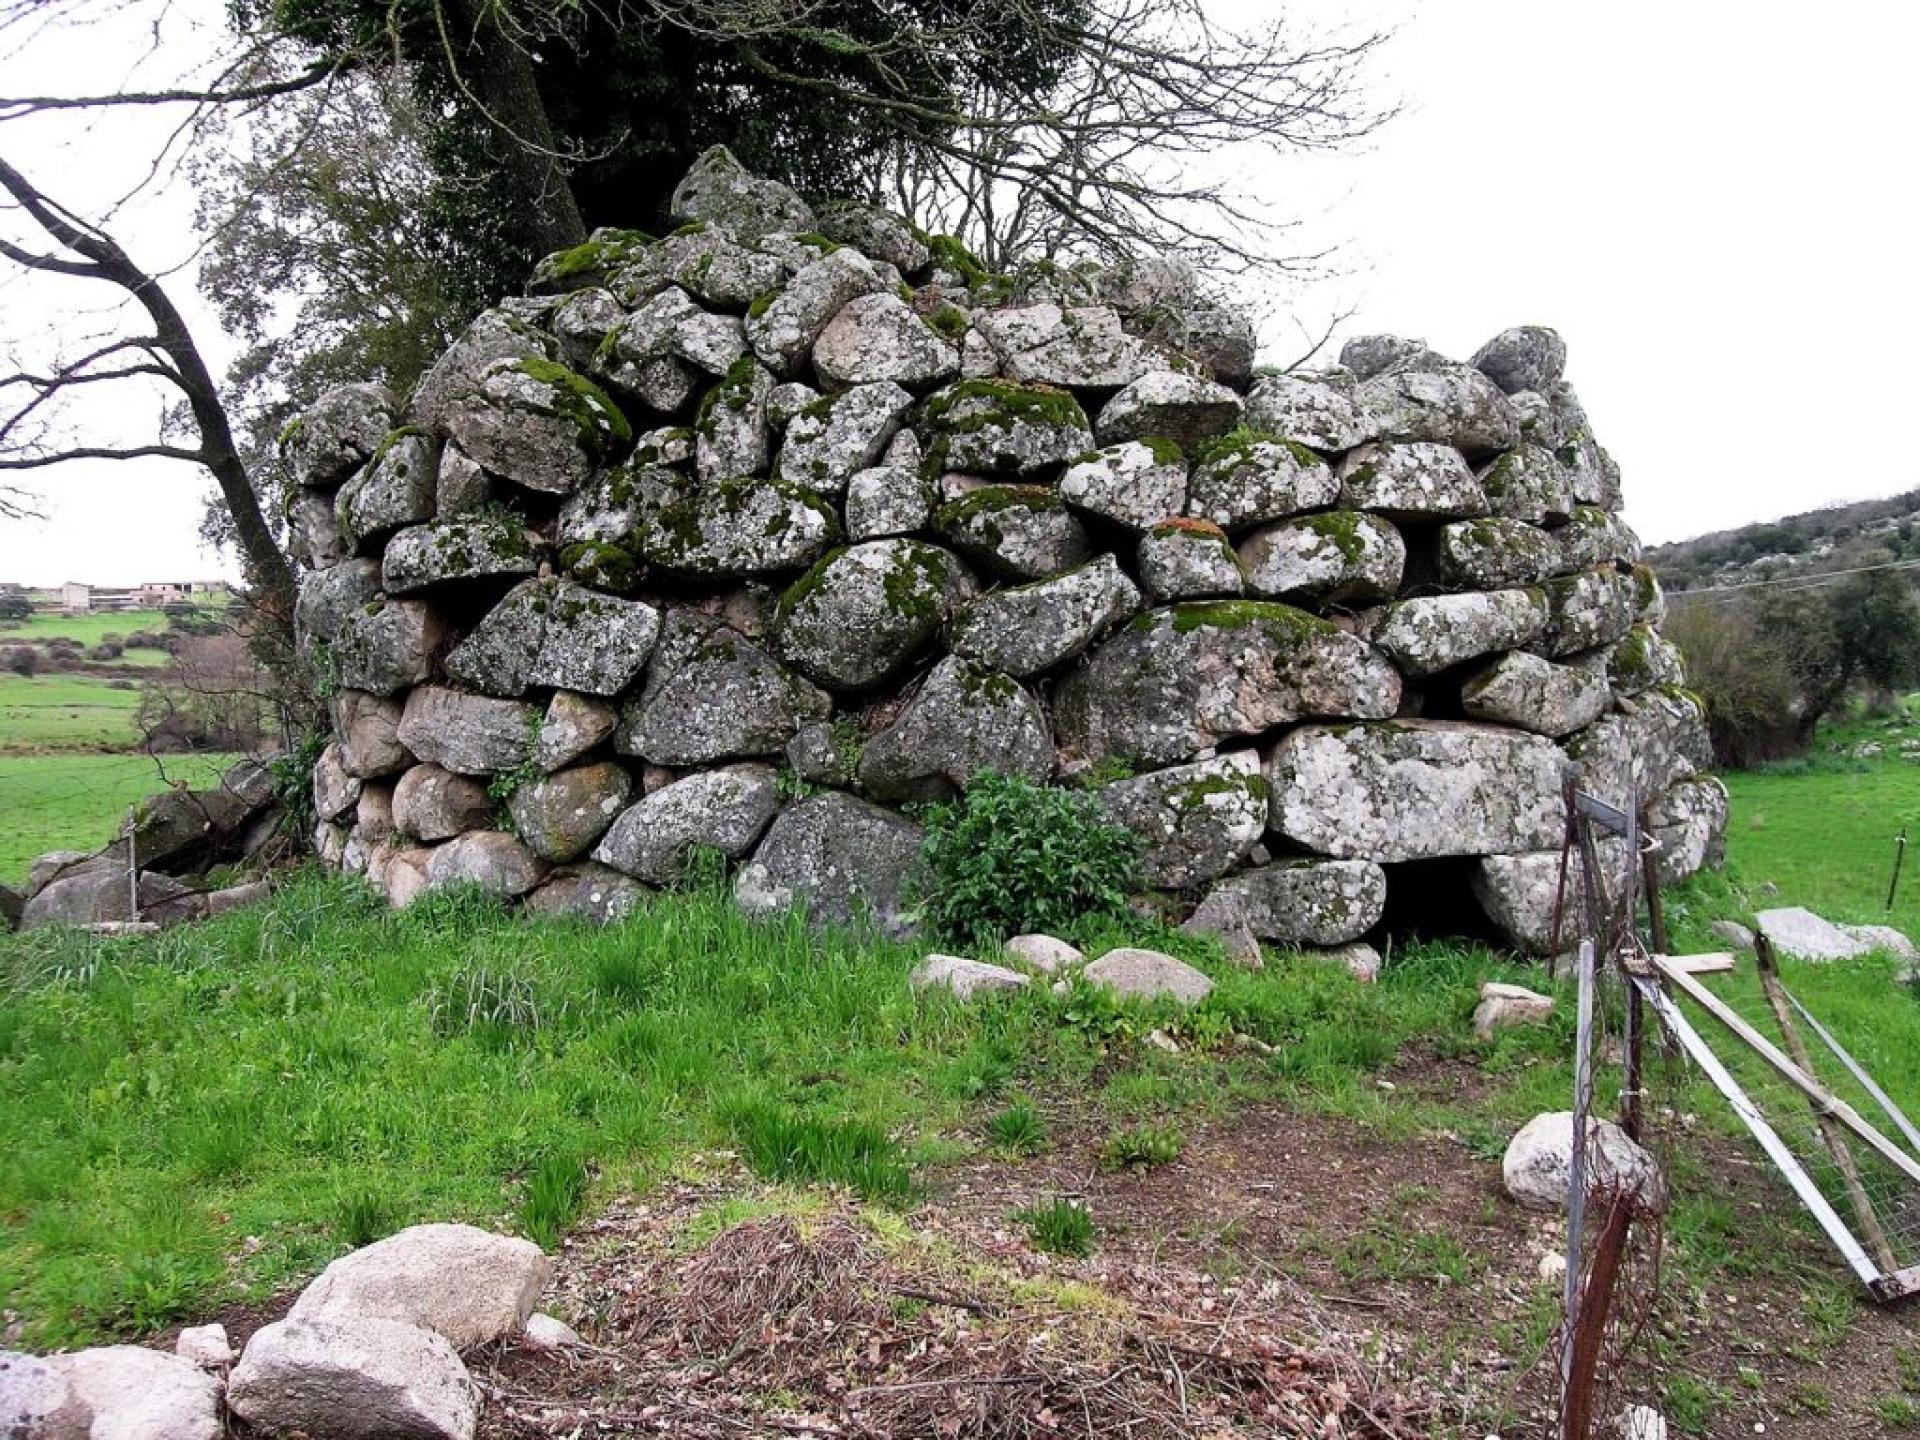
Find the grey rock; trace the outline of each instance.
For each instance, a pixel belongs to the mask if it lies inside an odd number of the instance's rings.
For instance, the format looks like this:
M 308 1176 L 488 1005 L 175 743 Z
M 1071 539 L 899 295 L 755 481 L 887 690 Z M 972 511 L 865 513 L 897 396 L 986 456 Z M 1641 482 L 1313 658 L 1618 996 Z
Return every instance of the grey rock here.
M 646 886 L 607 866 L 588 862 L 558 869 L 524 899 L 524 907 L 532 914 L 574 918 L 602 925 L 619 922 L 643 906 L 649 892 Z M 538 1317 L 530 1317 L 529 1326 Z
M 380 592 L 380 565 L 376 559 L 357 559 L 309 573 L 301 578 L 295 610 L 296 628 L 307 649 L 330 647 L 348 617 L 374 601 Z
M 982 668 L 1023 677 L 1041 672 L 1077 655 L 1136 612 L 1141 603 L 1140 593 L 1109 553 L 1082 567 L 1049 579 L 991 592 L 967 605 L 948 625 L 947 642 L 950 651 Z
M 512 698 L 532 687 L 552 687 L 601 696 L 615 695 L 631 686 L 652 652 L 661 624 L 658 610 L 647 604 L 615 598 L 565 580 L 536 580 L 523 583 L 507 595 L 447 657 L 447 674 L 474 688 Z
M 401 776 L 393 791 L 391 809 L 392 821 L 398 830 L 426 843 L 446 840 L 471 830 L 486 829 L 493 823 L 494 805 L 485 785 L 470 777 L 456 774 L 439 766 L 427 764 L 414 766 Z
M 1534 1117 L 1513 1137 L 1502 1160 L 1502 1180 L 1509 1195 L 1525 1208 L 1548 1212 L 1566 1209 L 1570 1185 L 1575 1116 L 1570 1112 L 1552 1112 Z M 1618 1195 L 1631 1198 L 1646 1212 L 1658 1214 L 1666 1208 L 1665 1182 L 1655 1159 L 1611 1122 L 1590 1118 L 1584 1150 L 1588 1169 L 1587 1188 L 1589 1196 Z
M 788 422 L 778 458 L 777 476 L 822 494 L 842 494 L 853 475 L 877 465 L 912 404 L 912 395 L 898 384 L 884 381 L 861 385 L 806 406 Z
M 1087 982 L 1122 998 L 1147 1000 L 1170 999 L 1183 1006 L 1197 1005 L 1211 993 L 1214 983 L 1200 971 L 1172 957 L 1156 951 L 1134 948 L 1121 948 L 1109 951 L 1087 965 L 1081 973 Z
M 697 436 L 693 427 L 684 425 L 667 425 L 648 430 L 637 437 L 627 464 L 632 469 L 671 469 L 683 467 L 697 456 Z
M 942 469 L 983 476 L 1024 476 L 1079 458 L 1093 448 L 1093 434 L 1084 411 L 1072 395 L 1057 390 L 994 379 L 974 379 L 937 391 L 925 405 L 925 423 L 930 442 L 930 456 Z
M 846 789 L 852 785 L 858 756 L 858 745 L 848 728 L 822 723 L 814 723 L 802 727 L 789 742 L 786 749 L 787 762 L 802 779 L 814 784 Z
M 1148 596 L 1156 603 L 1209 598 L 1238 598 L 1247 586 L 1238 558 L 1224 531 L 1209 521 L 1186 519 L 1161 522 L 1141 538 L 1136 554 L 1137 571 Z
M 1551 620 L 1543 638 L 1548 653 L 1557 657 L 1609 645 L 1625 636 L 1638 619 L 1639 593 L 1634 578 L 1608 567 L 1556 578 L 1544 587 L 1551 609 Z
M 336 680 L 342 685 L 386 697 L 430 677 L 433 661 L 444 641 L 444 629 L 440 613 L 424 601 L 394 600 L 370 605 L 346 617 L 332 643 Z
M 1031 693 L 1007 675 L 977 669 L 954 655 L 938 663 L 892 724 L 865 745 L 856 772 L 864 790 L 882 800 L 936 797 L 962 788 L 983 770 L 1044 783 L 1054 772 L 1054 752 L 1043 707 Z
M 1216 524 L 1231 531 L 1335 504 L 1340 495 L 1340 486 L 1323 460 L 1301 443 L 1255 437 L 1218 446 L 1204 456 L 1196 466 L 1189 480 L 1187 514 Z
M 1505 330 L 1484 345 L 1472 357 L 1470 364 L 1487 376 L 1507 395 L 1519 391 L 1544 392 L 1562 379 L 1567 356 L 1565 341 L 1554 330 L 1540 326 L 1522 326 Z
M 1746 926 L 1738 922 L 1729 920 L 1716 920 L 1709 925 L 1709 932 L 1728 946 L 1735 953 L 1752 952 L 1755 944 L 1754 932 Z
M 1245 422 L 1253 430 L 1296 441 L 1321 451 L 1338 452 L 1353 448 L 1368 438 L 1367 427 L 1353 404 L 1351 384 L 1340 384 L 1326 378 L 1284 375 L 1263 378 L 1255 383 L 1246 401 Z
M 1253 735 L 1308 716 L 1388 717 L 1395 713 L 1400 695 L 1399 677 L 1379 652 L 1325 621 L 1275 602 L 1191 603 L 1152 612 L 1094 650 L 1085 665 L 1064 678 L 1055 693 L 1055 715 L 1064 749 L 1093 762 L 1111 756 L 1153 764 L 1180 762 L 1228 737 Z
M 1059 482 L 1060 493 L 1071 505 L 1100 517 L 1137 530 L 1146 530 L 1164 518 L 1182 515 L 1187 501 L 1187 464 L 1177 445 L 1170 440 L 1127 440 L 1078 458 L 1064 473 Z
M 1540 637 L 1549 622 L 1548 601 L 1540 589 L 1512 589 L 1419 597 L 1392 603 L 1365 617 L 1368 638 L 1391 657 L 1403 675 L 1426 676 L 1479 657 L 1529 644 Z
M 31 1355 L 0 1350 L 0 1440 L 88 1440 L 92 1417 L 89 1407 L 74 1394 L 72 1386 L 52 1363 Z
M 833 708 L 829 696 L 779 664 L 770 654 L 714 619 L 682 610 L 669 615 L 640 697 L 625 706 L 615 748 L 665 766 L 702 765 L 728 759 L 778 755 L 803 724 L 828 719 Z
M 964 1002 L 986 993 L 1024 989 L 1030 982 L 1028 976 L 1017 971 L 964 957 L 935 953 L 927 956 L 909 975 L 909 986 L 914 991 L 943 990 Z
M 734 242 L 722 229 L 709 227 L 698 231 L 665 237 L 652 248 L 641 265 L 615 279 L 614 290 L 629 305 L 644 298 L 642 292 L 650 284 L 671 283 L 684 288 L 702 303 L 722 309 L 743 310 L 761 295 L 773 290 L 789 273 L 785 264 L 777 258 Z
M 1012 936 L 1003 946 L 1006 955 L 1017 964 L 1037 974 L 1052 976 L 1076 970 L 1085 964 L 1086 956 L 1079 949 L 1053 936 L 1037 933 Z
M 1554 525 L 1571 517 L 1575 503 L 1571 479 L 1551 450 L 1534 443 L 1525 443 L 1496 457 L 1479 472 L 1478 479 L 1491 514 L 1535 525 Z
M 914 275 L 928 268 L 932 254 L 924 239 L 910 222 L 898 215 L 877 207 L 846 200 L 838 200 L 818 208 L 818 232 L 839 243 L 852 246 L 873 258 L 892 265 L 906 276 Z
M 1575 505 L 1567 523 L 1552 534 L 1562 553 L 1562 568 L 1569 570 L 1588 569 L 1616 562 L 1626 565 L 1636 564 L 1641 558 L 1641 544 L 1634 532 L 1616 514 L 1593 505 Z
M 1872 952 L 1876 947 L 1872 942 L 1846 933 L 1842 928 L 1803 907 L 1781 907 L 1759 911 L 1755 917 L 1758 930 L 1780 953 L 1795 959 L 1816 963 L 1855 958 Z
M 1117 393 L 1100 411 L 1094 428 L 1103 445 L 1162 436 L 1184 447 L 1193 447 L 1232 431 L 1240 422 L 1244 403 L 1234 391 L 1215 381 L 1173 370 L 1149 370 Z
M 1396 526 L 1377 516 L 1352 511 L 1335 511 L 1284 520 L 1253 532 L 1239 544 L 1239 559 L 1251 593 L 1272 598 L 1303 598 L 1322 604 L 1364 604 L 1391 598 L 1400 588 L 1406 560 L 1406 546 Z
M 1618 713 L 1607 715 L 1565 740 L 1566 752 L 1586 769 L 1582 788 L 1616 806 L 1627 806 L 1635 789 L 1642 798 L 1656 797 L 1676 782 L 1709 769 L 1712 759 L 1711 744 L 1699 700 L 1684 691 L 1658 688 L 1630 698 L 1617 698 Z
M 1267 824 L 1267 789 L 1256 753 L 1238 752 L 1110 783 L 1098 792 L 1101 803 L 1114 820 L 1139 837 L 1143 847 L 1138 861 L 1142 878 L 1156 888 L 1183 889 L 1218 877 L 1238 863 L 1259 840 Z
M 854 541 L 905 535 L 927 527 L 935 506 L 934 486 L 921 475 L 917 466 L 882 465 L 857 471 L 848 479 L 844 510 L 848 537 Z
M 1520 986 L 1488 981 L 1480 988 L 1480 999 L 1472 1020 L 1473 1034 L 1481 1041 L 1490 1041 L 1501 1029 L 1543 1025 L 1550 1018 L 1554 1005 L 1553 998 Z
M 906 897 L 924 836 L 919 826 L 901 815 L 834 791 L 805 798 L 781 812 L 736 883 L 736 902 L 751 917 L 772 917 L 798 907 L 817 924 L 871 923 L 884 933 L 902 934 L 914 928 Z
M 771 635 L 775 652 L 815 682 L 838 689 L 866 689 L 893 675 L 917 655 L 945 622 L 973 593 L 973 583 L 964 566 L 949 552 L 916 540 L 888 539 L 868 542 L 832 553 L 809 571 L 783 595 Z
M 772 373 L 757 363 L 749 362 L 736 367 L 704 398 L 696 427 L 696 466 L 703 483 L 714 483 L 754 475 L 766 470 L 771 454 L 771 428 L 767 411 L 774 384 Z
M 267 1435 L 323 1435 L 344 1440 L 472 1440 L 477 1422 L 478 1392 L 453 1346 L 432 1331 L 390 1319 L 288 1320 L 268 1324 L 254 1334 L 228 1382 L 227 1397 L 231 1410 L 255 1429 Z
M 1124 386 L 1139 376 L 1149 363 L 1144 347 L 1123 329 L 1117 312 L 1106 306 L 1063 307 L 1053 302 L 983 311 L 975 317 L 975 325 L 998 357 L 1000 373 L 1018 382 L 1106 389 Z
M 1236 389 L 1244 389 L 1252 378 L 1258 343 L 1252 318 L 1236 307 L 1190 303 L 1162 312 L 1148 334 L 1161 347 L 1196 364 L 1213 379 Z
M 474 831 L 460 836 L 432 850 L 425 866 L 425 883 L 430 890 L 455 885 L 472 885 L 506 898 L 521 896 L 538 884 L 545 871 L 522 841 L 504 832 Z
M 150 918 L 150 913 L 188 897 L 187 887 L 172 878 L 153 871 L 142 871 L 138 878 L 137 910 L 130 907 L 129 885 L 124 854 L 115 846 L 92 860 L 64 871 L 26 899 L 18 925 L 23 932 L 49 924 L 91 925 L 106 922 L 125 922 Z
M 1522 439 L 1518 418 L 1500 388 L 1476 369 L 1460 366 L 1395 371 L 1360 383 L 1353 400 L 1370 436 L 1383 441 L 1437 442 L 1453 446 L 1469 456 L 1488 456 L 1512 448 Z
M 1396 519 L 1437 520 L 1464 518 L 1486 513 L 1488 506 L 1482 487 L 1458 450 L 1445 444 L 1414 442 L 1364 446 L 1348 454 L 1340 465 L 1341 504 L 1348 508 L 1374 511 Z
M 572 1327 L 552 1316 L 537 1312 L 529 1317 L 519 1337 L 519 1344 L 538 1352 L 552 1352 L 582 1347 L 586 1343 Z
M 794 377 L 831 320 L 853 299 L 883 290 L 886 283 L 876 268 L 855 250 L 841 248 L 803 267 L 761 308 L 757 301 L 746 322 L 747 339 L 763 363 L 782 379 Z
M 1448 365 L 1452 362 L 1428 348 L 1423 340 L 1386 335 L 1355 336 L 1345 342 L 1339 356 L 1340 366 L 1361 382 L 1398 370 Z
M 1724 839 L 1729 816 L 1729 797 L 1723 784 L 1712 776 L 1677 780 L 1649 806 L 1649 825 L 1660 846 L 1654 860 L 1661 885 L 1677 885 L 1709 865 L 1718 865 L 1724 857 Z
M 429 847 L 395 848 L 378 851 L 370 858 L 366 874 L 369 883 L 386 896 L 389 906 L 403 910 L 428 889 L 428 865 L 433 852 Z
M 219 1384 L 189 1361 L 140 1346 L 114 1345 L 47 1357 L 45 1364 L 66 1383 L 75 1406 L 92 1417 L 86 1432 L 93 1440 L 216 1440 L 222 1433 Z
M 57 850 L 40 854 L 30 863 L 24 895 L 30 899 L 56 880 L 94 860 L 97 852 L 70 850 Z
M 550 324 L 551 331 L 558 340 L 566 363 L 577 369 L 587 369 L 594 365 L 608 336 L 628 318 L 629 308 L 604 287 L 596 284 L 574 289 L 556 304 Z
M 959 352 L 896 295 L 883 292 L 856 297 L 839 311 L 824 329 L 813 349 L 813 363 L 822 380 L 836 387 L 886 381 L 909 387 L 935 386 L 953 378 L 959 371 Z
M 1571 950 L 1581 930 L 1584 865 L 1577 853 L 1568 859 L 1564 900 L 1561 889 L 1561 852 L 1557 842 L 1553 848 L 1527 853 L 1487 856 L 1476 862 L 1469 879 L 1474 899 L 1515 948 L 1530 955 L 1549 957 Z M 1602 837 L 1596 848 L 1600 887 L 1607 896 L 1619 896 L 1631 858 L 1623 842 Z
M 793 418 L 822 398 L 819 392 L 811 386 L 797 381 L 786 381 L 777 384 L 769 394 L 767 412 L 769 423 L 775 430 L 784 431 Z
M 382 569 L 383 587 L 389 595 L 404 595 L 448 584 L 495 577 L 531 575 L 538 569 L 537 538 L 519 525 L 490 517 L 469 516 L 403 529 L 393 536 L 385 549 Z
M 280 440 L 280 454 L 296 486 L 326 488 L 337 484 L 367 460 L 394 427 L 392 398 L 385 387 L 371 382 L 338 386 L 323 393 L 287 430 Z
M 780 809 L 775 770 L 765 764 L 747 763 L 691 774 L 650 793 L 620 814 L 593 855 L 596 860 L 650 884 L 667 885 L 681 878 L 690 852 L 697 847 L 717 850 L 734 859 L 750 852 Z
M 1555 739 L 1571 733 L 1598 719 L 1612 704 L 1612 690 L 1604 672 L 1586 668 L 1556 664 L 1533 653 L 1514 651 L 1480 669 L 1461 686 L 1461 706 L 1471 719 L 1510 725 Z
M 971 490 L 960 498 L 941 507 L 933 518 L 934 531 L 969 559 L 1000 575 L 1021 580 L 1043 579 L 1080 566 L 1091 558 L 1093 547 L 1080 521 L 1069 511 L 1053 487 L 1028 485 L 986 485 Z
M 22 916 L 25 900 L 21 893 L 8 885 L 0 884 L 0 934 L 16 928 Z
M 238 1357 L 231 1345 L 224 1326 L 218 1323 L 201 1325 L 184 1327 L 175 1339 L 175 1354 L 203 1369 L 223 1370 Z
M 1379 951 L 1369 944 L 1357 942 L 1320 951 L 1320 958 L 1327 963 L 1341 965 L 1358 983 L 1369 984 L 1377 983 L 1383 966 L 1383 960 Z
M 1911 984 L 1914 978 L 1913 962 L 1920 961 L 1920 948 L 1902 931 L 1892 926 L 1882 924 L 1850 925 L 1840 927 L 1845 934 L 1869 945 L 1872 950 L 1884 953 L 1903 962 L 1895 977 L 1905 983 Z
M 669 503 L 687 487 L 686 478 L 667 467 L 637 464 L 596 472 L 562 503 L 555 528 L 556 542 L 561 548 L 591 542 L 625 544 L 649 507 Z
M 619 717 L 615 708 L 601 699 L 560 689 L 551 699 L 539 728 L 535 758 L 542 771 L 548 773 L 557 770 L 590 751 L 613 733 Z
M 670 285 L 646 299 L 636 310 L 620 319 L 595 353 L 595 362 L 613 383 L 627 389 L 636 388 L 637 371 L 649 363 L 668 358 L 676 358 L 711 376 L 724 376 L 746 352 L 747 344 L 742 323 L 737 317 L 709 313 L 694 303 L 684 290 Z
M 1496 590 L 1504 587 L 1536 585 L 1568 568 L 1558 536 L 1520 521 L 1501 517 L 1484 517 L 1441 525 L 1435 540 L 1440 581 L 1451 588 L 1466 590 Z
M 1228 876 L 1211 887 L 1192 919 L 1198 928 L 1219 930 L 1233 923 L 1245 924 L 1257 938 L 1289 944 L 1332 946 L 1355 940 L 1381 922 L 1388 888 L 1384 871 L 1370 860 L 1296 860 L 1273 863 Z
M 1549 388 L 1544 397 L 1544 417 L 1537 418 L 1530 437 L 1550 446 L 1568 475 L 1576 501 L 1614 511 L 1620 507 L 1619 473 L 1616 466 L 1595 437 L 1585 411 L 1572 386 L 1563 380 Z
M 511 700 L 471 695 L 440 686 L 424 685 L 413 689 L 407 696 L 397 734 L 400 741 L 418 758 L 461 774 L 481 776 L 512 771 L 531 758 L 541 714 L 537 707 Z
M 633 783 L 627 769 L 613 762 L 599 762 L 560 770 L 517 786 L 507 803 L 514 830 L 536 857 L 565 864 L 587 853 L 626 807 Z
M 1270 755 L 1267 774 L 1272 787 L 1270 828 L 1304 848 L 1329 855 L 1388 863 L 1453 855 L 1509 854 L 1557 845 L 1562 832 L 1561 751 L 1545 738 L 1494 727 L 1454 722 L 1414 720 L 1382 725 L 1309 726 L 1285 734 Z
M 811 208 L 788 186 L 751 175 L 725 146 L 713 146 L 703 152 L 675 187 L 670 204 L 672 218 L 679 222 L 702 222 L 742 242 L 750 244 L 777 232 L 805 232 L 813 229 L 815 221 Z
M 408 406 L 415 423 L 429 430 L 443 430 L 453 409 L 481 393 L 487 371 L 497 362 L 552 358 L 552 342 L 529 324 L 496 307 L 477 316 L 461 337 L 432 364 L 416 386 Z
M 289 498 L 286 509 L 289 548 L 294 557 L 309 569 L 323 569 L 348 558 L 352 548 L 339 526 L 334 506 L 330 498 L 312 491 L 300 490 Z
M 366 779 L 390 775 L 413 763 L 413 756 L 398 740 L 397 731 L 402 709 L 397 701 L 358 690 L 347 689 L 338 691 L 328 702 L 333 732 L 339 747 L 340 763 L 347 774 Z
M 614 401 L 592 381 L 562 366 L 545 361 L 509 360 L 496 362 L 486 373 L 479 394 L 450 411 L 445 424 L 454 443 L 488 471 L 534 491 L 567 496 L 587 479 L 597 461 L 608 458 L 633 437 L 628 421 Z
M 322 819 L 333 820 L 352 809 L 360 797 L 362 781 L 347 773 L 342 763 L 339 746 L 333 742 L 323 748 L 313 768 L 312 783 L 315 813 Z
M 687 493 L 644 512 L 633 538 L 641 556 L 664 569 L 687 575 L 709 577 L 743 576 L 803 568 L 818 558 L 839 537 L 839 520 L 832 508 L 814 491 L 778 480 L 743 478 Z
M 1192 303 L 1198 291 L 1198 278 L 1191 264 L 1177 256 L 1150 254 L 1123 258 L 1102 269 L 1095 278 L 1095 294 L 1100 301 L 1110 305 L 1127 319 Z
M 336 525 L 347 546 L 364 551 L 372 541 L 393 531 L 432 518 L 436 495 L 438 457 L 436 443 L 424 435 L 401 431 L 389 436 L 368 463 L 339 490 L 335 499 Z

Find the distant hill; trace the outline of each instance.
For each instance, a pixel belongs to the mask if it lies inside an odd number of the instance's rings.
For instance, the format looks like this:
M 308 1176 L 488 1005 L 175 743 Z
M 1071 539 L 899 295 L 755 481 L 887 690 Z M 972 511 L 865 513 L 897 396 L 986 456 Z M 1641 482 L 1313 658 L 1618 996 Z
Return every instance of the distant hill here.
M 1669 592 L 1821 572 L 1897 560 L 1920 559 L 1920 489 L 1889 498 L 1845 503 L 1648 548 L 1646 557 Z

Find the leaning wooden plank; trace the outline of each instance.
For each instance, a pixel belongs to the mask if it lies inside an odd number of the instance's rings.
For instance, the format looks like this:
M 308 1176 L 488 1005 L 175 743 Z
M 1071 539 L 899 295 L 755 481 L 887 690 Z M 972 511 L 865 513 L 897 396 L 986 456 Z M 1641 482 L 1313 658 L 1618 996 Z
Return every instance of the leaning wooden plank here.
M 1670 995 L 1645 978 L 1632 980 L 1666 1028 L 1728 1102 L 1863 1284 L 1874 1294 L 1882 1274 L 1820 1190 L 1709 1045 L 1693 1027 Z
M 1915 1185 L 1920 1185 L 1920 1163 L 1870 1125 L 1845 1101 L 1833 1095 L 1691 975 L 1656 956 L 1651 960 L 1658 973 L 1708 1012 L 1785 1079 L 1864 1142 Z
M 1736 958 L 1731 952 L 1709 952 L 1695 955 L 1675 956 L 1663 955 L 1659 958 L 1693 975 L 1731 973 L 1736 967 Z
M 1889 1239 L 1863 1187 L 1855 1161 L 1841 1128 L 1819 1103 L 1811 1105 L 1821 1139 L 1837 1169 L 1857 1226 L 1872 1250 L 1883 1272 L 1893 1272 L 1899 1268 Z M 1813 1074 L 1813 1061 L 1798 1030 L 1779 976 L 1771 942 L 1763 933 L 1755 936 L 1756 963 L 1763 992 L 1775 1017 L 1791 1058 L 1806 1074 Z

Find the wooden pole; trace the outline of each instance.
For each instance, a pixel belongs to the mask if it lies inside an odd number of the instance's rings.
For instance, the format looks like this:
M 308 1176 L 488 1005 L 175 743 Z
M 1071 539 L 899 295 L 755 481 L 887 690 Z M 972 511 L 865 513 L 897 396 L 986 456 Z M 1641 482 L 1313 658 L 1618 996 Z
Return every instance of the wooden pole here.
M 1823 1143 L 1841 1175 L 1843 1187 L 1859 1229 L 1886 1274 L 1900 1269 L 1890 1242 L 1863 1187 L 1855 1161 L 1839 1127 L 1817 1102 L 1810 1103 Z M 1773 946 L 1765 933 L 1755 934 L 1755 955 L 1762 988 L 1782 1033 L 1789 1055 L 1810 1077 L 1814 1074 L 1811 1057 L 1798 1029 L 1779 978 Z

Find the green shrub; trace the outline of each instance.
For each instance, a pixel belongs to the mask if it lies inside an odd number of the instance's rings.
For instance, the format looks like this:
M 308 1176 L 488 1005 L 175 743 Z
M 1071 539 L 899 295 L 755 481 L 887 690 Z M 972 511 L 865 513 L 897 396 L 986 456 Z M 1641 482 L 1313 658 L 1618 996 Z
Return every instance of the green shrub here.
M 1034 1247 L 1046 1252 L 1071 1257 L 1088 1256 L 1094 1248 L 1095 1227 L 1090 1212 L 1082 1205 L 1062 1196 L 1015 1212 L 1014 1218 L 1023 1224 Z
M 1046 1147 L 1047 1131 L 1044 1121 L 1027 1097 L 1021 1097 L 1009 1106 L 990 1117 L 986 1125 L 987 1133 L 996 1145 L 1013 1153 L 1025 1155 L 1037 1154 Z
M 1119 912 L 1137 879 L 1138 836 L 1113 822 L 1093 795 L 1037 785 L 1022 779 L 983 774 L 955 801 L 927 808 L 920 891 L 926 918 L 936 932 L 956 944 L 984 947 L 1019 932 L 1060 930 L 1086 915 Z
M 1105 1168 L 1118 1170 L 1136 1165 L 1149 1166 L 1170 1163 L 1178 1158 L 1184 1147 L 1184 1136 L 1175 1125 L 1163 1123 L 1146 1123 L 1118 1129 L 1107 1136 L 1102 1148 L 1102 1163 Z

